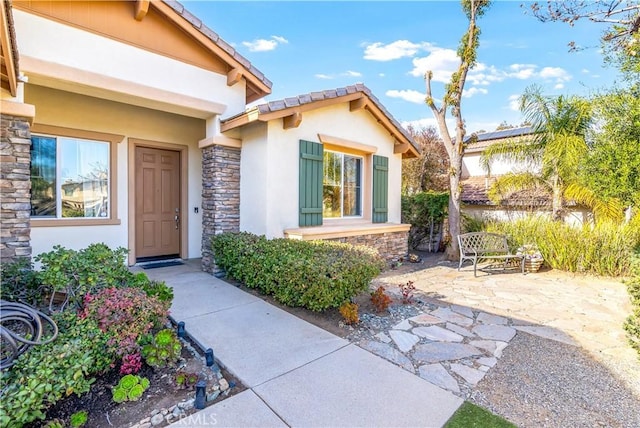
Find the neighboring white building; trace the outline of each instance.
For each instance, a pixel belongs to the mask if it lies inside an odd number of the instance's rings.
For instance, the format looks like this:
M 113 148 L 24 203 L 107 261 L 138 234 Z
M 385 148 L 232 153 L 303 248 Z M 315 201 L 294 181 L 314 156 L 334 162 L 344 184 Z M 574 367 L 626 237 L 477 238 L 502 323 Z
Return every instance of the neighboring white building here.
M 533 132 L 530 127 L 520 127 L 485 133 L 477 134 L 475 141 L 467 146 L 463 158 L 463 168 L 461 177 L 463 212 L 477 218 L 490 218 L 504 220 L 517 218 L 534 213 L 547 216 L 551 214 L 551 201 L 549 195 L 541 191 L 523 191 L 515 193 L 499 204 L 493 203 L 489 198 L 487 193 L 495 181 L 497 177 L 509 173 L 525 172 L 540 167 L 522 162 L 495 160 L 491 162 L 489 171 L 485 170 L 481 163 L 481 158 L 486 148 L 493 144 L 507 142 L 515 144 L 524 144 Z M 565 221 L 572 223 L 581 223 L 587 219 L 590 211 L 586 208 L 570 205 Z
M 56 243 L 76 250 L 96 242 L 129 249 L 129 263 L 168 257 L 202 258 L 206 270 L 212 269 L 210 237 L 219 232 L 244 230 L 273 237 L 338 239 L 377 246 L 387 258 L 405 254 L 408 225 L 400 225 L 400 194 L 401 158 L 416 156 L 415 143 L 363 84 L 273 102 L 248 110 L 245 106 L 271 93 L 271 81 L 176 1 L 37 1 L 2 1 L 2 57 L 11 72 L 2 74 L 2 117 L 3 159 L 3 211 L 14 213 L 3 217 L 3 258 L 48 252 Z M 306 163 L 300 161 L 300 140 L 320 145 L 322 161 L 311 168 L 315 182 L 299 185 Z M 306 198 L 319 196 L 320 206 L 306 206 Z M 95 186 L 97 176 L 103 184 Z

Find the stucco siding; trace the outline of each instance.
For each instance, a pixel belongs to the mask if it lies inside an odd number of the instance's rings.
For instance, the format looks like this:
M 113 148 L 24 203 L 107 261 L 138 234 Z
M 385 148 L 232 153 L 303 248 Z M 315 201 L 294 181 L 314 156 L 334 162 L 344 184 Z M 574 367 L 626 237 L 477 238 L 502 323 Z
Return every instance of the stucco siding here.
M 242 162 L 241 230 L 245 230 L 271 237 L 282 237 L 285 229 L 298 227 L 299 157 L 299 139 L 320 142 L 318 134 L 323 134 L 377 147 L 376 155 L 389 157 L 389 209 L 388 222 L 400 223 L 401 155 L 393 153 L 393 140 L 387 131 L 375 121 L 371 114 L 364 110 L 351 112 L 347 102 L 302 113 L 302 123 L 297 128 L 283 129 L 282 119 L 270 120 L 266 130 L 256 127 L 248 127 L 243 131 Z M 368 176 L 365 181 L 371 182 L 371 171 L 369 167 L 365 172 Z M 325 220 L 324 224 L 329 224 L 332 220 Z M 264 137 L 258 136 L 259 132 L 263 132 Z M 371 209 L 366 206 L 362 209 Z
M 60 244 L 70 248 L 82 248 L 93 242 L 103 242 L 113 247 L 128 247 L 128 195 L 129 182 L 128 165 L 128 138 L 133 138 L 188 147 L 187 213 L 181 213 L 188 218 L 188 244 L 187 253 L 189 258 L 200 257 L 201 235 L 201 215 L 200 211 L 202 188 L 201 178 L 202 172 L 201 151 L 198 147 L 198 140 L 205 138 L 205 120 L 197 119 L 128 105 L 32 85 L 25 87 L 25 101 L 36 106 L 37 112 L 35 123 L 91 131 L 125 135 L 123 142 L 117 144 L 117 195 L 111 195 L 117 198 L 117 217 L 120 221 L 120 225 L 81 226 L 67 227 L 44 227 L 32 225 L 32 243 L 34 255 L 50 250 L 54 244 Z M 198 207 L 200 212 L 194 213 L 194 207 Z
M 153 88 L 225 105 L 224 114 L 228 116 L 241 112 L 245 107 L 245 86 L 244 81 L 232 86 L 226 86 L 226 75 L 216 73 L 114 40 L 19 10 L 14 10 L 14 18 L 22 62 L 22 69 L 27 75 L 32 74 L 46 78 L 48 74 L 48 69 L 29 69 L 29 59 L 32 58 L 66 67 L 79 73 L 86 72 L 132 83 L 148 88 Z M 89 89 L 78 87 L 74 90 L 81 91 Z M 107 91 L 111 88 L 101 88 Z

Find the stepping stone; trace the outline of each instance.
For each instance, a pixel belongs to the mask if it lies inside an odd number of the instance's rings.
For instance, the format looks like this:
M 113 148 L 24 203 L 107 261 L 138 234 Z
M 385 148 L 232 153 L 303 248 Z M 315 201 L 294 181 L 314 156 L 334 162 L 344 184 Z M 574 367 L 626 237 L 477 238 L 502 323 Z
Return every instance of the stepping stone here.
M 495 366 L 496 362 L 497 364 L 497 359 L 494 357 L 483 357 L 476 360 L 478 363 L 484 366 L 491 367 Z
M 509 345 L 505 342 L 486 340 L 477 340 L 475 341 L 471 341 L 469 344 L 475 347 L 482 349 L 491 353 L 497 358 L 500 358 L 502 355 L 502 351 Z
M 374 337 L 384 343 L 390 343 L 392 339 L 383 332 L 378 332 Z
M 460 392 L 458 383 L 453 376 L 451 376 L 443 366 L 438 363 L 424 365 L 419 367 L 419 376 L 424 379 L 440 387 L 456 393 Z
M 413 365 L 410 359 L 390 345 L 374 341 L 366 341 L 359 343 L 360 347 L 377 355 L 395 364 L 412 373 L 415 373 Z
M 409 318 L 409 321 L 413 322 L 417 324 L 436 324 L 441 323 L 444 321 L 434 316 L 427 314 L 423 314 Z
M 432 363 L 443 361 L 457 360 L 460 359 L 483 354 L 483 352 L 474 346 L 468 344 L 441 342 L 433 342 L 431 343 L 417 345 L 413 355 L 414 360 Z
M 398 330 L 410 330 L 412 327 L 408 320 L 405 319 L 393 327 L 393 329 Z
M 567 344 L 577 346 L 576 341 L 572 338 L 563 332 L 555 328 L 543 326 L 516 326 L 515 328 L 519 331 L 521 331 L 544 338 L 553 340 Z
M 450 307 L 452 311 L 470 318 L 473 318 L 474 316 L 472 309 L 466 306 L 456 305 L 455 304 L 450 306 Z
M 413 347 L 419 341 L 418 337 L 410 333 L 398 330 L 390 330 L 388 333 L 397 346 L 400 351 L 404 353 L 409 352 Z
M 482 338 L 492 340 L 497 340 L 505 342 L 509 342 L 516 334 L 516 329 L 507 326 L 497 325 L 481 325 L 483 324 L 475 326 L 472 331 Z
M 473 319 L 454 312 L 448 308 L 439 308 L 431 312 L 432 315 L 437 317 L 443 320 L 448 321 L 452 323 L 464 326 L 471 326 L 473 323 Z
M 451 372 L 452 371 L 460 376 L 468 383 L 473 386 L 474 386 L 483 378 L 486 373 L 480 370 L 469 367 L 468 366 L 456 363 L 450 365 Z
M 429 326 L 427 327 L 417 327 L 412 330 L 413 333 L 421 337 L 426 338 L 430 340 L 436 341 L 455 342 L 460 342 L 463 340 L 463 336 L 438 326 Z
M 465 328 L 452 323 L 446 323 L 445 327 L 449 330 L 466 337 L 472 337 L 476 336 L 476 335 L 467 329 Z
M 508 322 L 507 318 L 482 312 L 477 316 L 477 321 L 484 324 L 505 325 L 507 325 Z

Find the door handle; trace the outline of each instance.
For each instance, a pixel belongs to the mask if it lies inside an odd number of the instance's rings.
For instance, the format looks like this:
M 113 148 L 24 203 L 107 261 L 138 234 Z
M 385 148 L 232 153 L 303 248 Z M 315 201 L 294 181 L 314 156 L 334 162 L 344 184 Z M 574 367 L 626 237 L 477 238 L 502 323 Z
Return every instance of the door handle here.
M 176 214 L 174 218 L 176 225 L 176 229 L 180 228 L 179 227 L 179 222 L 180 218 L 179 215 Z

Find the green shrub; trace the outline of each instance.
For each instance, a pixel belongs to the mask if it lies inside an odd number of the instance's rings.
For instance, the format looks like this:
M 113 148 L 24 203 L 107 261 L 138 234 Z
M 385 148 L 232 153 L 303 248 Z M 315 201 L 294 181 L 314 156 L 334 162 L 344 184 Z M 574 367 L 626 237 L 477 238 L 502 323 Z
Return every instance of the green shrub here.
M 70 423 L 72 428 L 79 428 L 83 426 L 87 423 L 88 417 L 88 413 L 85 409 L 84 411 L 79 411 L 72 414 L 70 418 Z
M 536 244 L 542 253 L 546 264 L 555 269 L 573 272 L 586 272 L 599 275 L 614 276 L 624 276 L 629 273 L 630 263 L 634 248 L 638 245 L 638 234 L 633 224 L 619 225 L 604 222 L 594 227 L 590 226 L 577 227 L 539 217 L 529 217 L 510 222 L 492 222 L 487 225 L 486 231 L 507 234 L 509 241 L 509 246 L 513 250 L 525 244 Z
M 125 262 L 128 249 L 121 247 L 113 250 L 103 243 L 96 243 L 78 251 L 65 248 L 59 245 L 54 246 L 52 251 L 39 254 L 34 260 L 41 263 L 41 269 L 37 273 L 38 282 L 56 291 L 66 291 L 70 297 L 69 303 L 76 308 L 81 307 L 82 300 L 87 293 L 95 293 L 106 288 L 115 288 L 130 287 L 142 289 L 147 295 L 156 297 L 161 301 L 170 304 L 173 298 L 173 290 L 163 282 L 149 280 L 145 273 L 132 273 Z
M 638 353 L 640 359 L 640 253 L 636 253 L 631 264 L 631 274 L 629 279 L 625 281 L 632 305 L 632 312 L 626 320 L 624 324 L 624 328 L 627 332 L 627 336 L 631 345 Z
M 212 243 L 216 264 L 227 272 L 228 276 L 264 293 L 272 295 L 280 302 L 289 306 L 298 306 L 317 311 L 338 307 L 343 303 L 359 293 L 367 289 L 369 283 L 384 268 L 384 263 L 374 249 L 329 241 L 303 241 L 287 239 L 268 239 L 248 233 L 227 233 L 214 236 Z
M 121 403 L 127 401 L 138 401 L 144 392 L 149 386 L 149 381 L 147 378 L 138 376 L 137 375 L 127 374 L 121 378 L 118 384 L 112 389 L 112 399 L 117 403 Z
M 43 291 L 29 258 L 19 258 L 14 261 L 0 263 L 0 287 L 2 291 L 2 299 L 12 301 L 26 303 L 32 306 L 38 306 L 42 303 Z
M 401 210 L 402 222 L 412 225 L 409 234 L 409 244 L 410 248 L 415 248 L 425 237 L 429 236 L 431 224 L 438 224 L 442 222 L 447 213 L 449 197 L 448 192 L 435 192 L 429 191 L 401 197 Z
M 175 331 L 171 329 L 162 329 L 149 342 L 142 347 L 142 355 L 147 363 L 149 365 L 155 368 L 167 367 L 168 365 L 172 364 L 179 358 L 182 348 L 181 343 L 177 336 Z
M 46 409 L 64 397 L 74 393 L 80 395 L 88 391 L 95 379 L 90 376 L 108 369 L 113 360 L 114 356 L 107 351 L 107 336 L 98 327 L 95 321 L 88 319 L 81 319 L 71 312 L 65 312 L 53 316 L 59 328 L 59 335 L 55 340 L 47 344 L 33 347 L 19 357 L 15 365 L 9 370 L 2 373 L 2 391 L 0 397 L 0 427 L 20 427 L 30 422 L 44 418 Z

